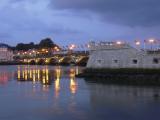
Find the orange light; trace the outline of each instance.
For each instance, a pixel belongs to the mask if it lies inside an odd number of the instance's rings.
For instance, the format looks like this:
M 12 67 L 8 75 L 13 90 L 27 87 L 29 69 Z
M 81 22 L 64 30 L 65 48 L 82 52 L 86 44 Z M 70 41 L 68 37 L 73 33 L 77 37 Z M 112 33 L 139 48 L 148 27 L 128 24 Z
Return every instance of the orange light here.
M 58 47 L 53 48 L 56 49 L 58 49 Z
M 42 49 L 43 53 L 45 50 L 46 49 Z

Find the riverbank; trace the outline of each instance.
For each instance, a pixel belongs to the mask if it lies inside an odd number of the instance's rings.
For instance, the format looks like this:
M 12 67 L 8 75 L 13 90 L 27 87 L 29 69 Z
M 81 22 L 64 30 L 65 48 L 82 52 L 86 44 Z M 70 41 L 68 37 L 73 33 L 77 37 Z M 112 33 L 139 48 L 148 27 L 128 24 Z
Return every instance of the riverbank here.
M 81 73 L 76 76 L 77 77 L 84 78 L 88 81 L 102 82 L 103 83 L 113 84 L 130 85 L 143 85 L 156 86 L 160 86 L 160 69 L 86 69 Z
M 9 62 L 0 62 L 0 66 L 3 65 L 26 65 L 24 64 L 19 62 L 11 61 Z

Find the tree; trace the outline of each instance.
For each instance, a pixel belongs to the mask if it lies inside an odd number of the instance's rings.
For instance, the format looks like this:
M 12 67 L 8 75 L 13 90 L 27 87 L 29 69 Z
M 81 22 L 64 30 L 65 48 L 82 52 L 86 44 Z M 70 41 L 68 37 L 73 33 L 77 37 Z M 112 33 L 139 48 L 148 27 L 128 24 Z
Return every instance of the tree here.
M 54 42 L 49 38 L 47 38 L 42 40 L 41 40 L 39 44 L 39 47 L 42 48 L 51 48 L 55 46 Z
M 33 42 L 32 42 L 28 44 L 25 44 L 21 43 L 17 44 L 16 49 L 17 50 L 23 50 L 27 51 L 27 50 L 35 48 L 35 46 Z
M 52 38 L 46 38 L 42 40 L 41 40 L 39 44 L 35 44 L 32 42 L 31 42 L 28 44 L 20 43 L 15 46 L 17 47 L 12 47 L 13 50 L 16 50 L 21 51 L 19 50 L 28 51 L 30 49 L 38 49 L 47 48 L 51 48 L 58 47 L 60 50 L 60 47 L 54 43 L 51 39 Z

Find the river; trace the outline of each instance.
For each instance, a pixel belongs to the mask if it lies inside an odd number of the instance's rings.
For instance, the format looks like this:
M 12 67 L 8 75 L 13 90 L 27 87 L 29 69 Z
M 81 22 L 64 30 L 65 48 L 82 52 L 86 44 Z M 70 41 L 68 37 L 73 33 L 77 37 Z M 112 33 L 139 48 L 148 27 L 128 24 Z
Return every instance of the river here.
M 73 67 L 51 66 L 0 66 L 0 120 L 60 120 L 141 120 L 160 119 L 159 113 L 160 113 L 160 87 L 147 87 L 127 86 L 109 85 L 101 83 L 90 80 L 89 81 L 82 78 L 75 78 L 75 75 L 81 72 L 85 68 L 79 67 Z

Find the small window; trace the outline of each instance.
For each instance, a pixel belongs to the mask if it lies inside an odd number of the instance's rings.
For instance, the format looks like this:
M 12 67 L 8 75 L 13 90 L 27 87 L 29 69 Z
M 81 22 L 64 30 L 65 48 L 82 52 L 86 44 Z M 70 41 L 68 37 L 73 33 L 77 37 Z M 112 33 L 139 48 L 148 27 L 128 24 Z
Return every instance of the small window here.
M 114 60 L 114 63 L 118 63 L 118 60 Z
M 160 61 L 156 58 L 154 58 L 153 61 L 154 64 L 158 64 L 159 62 Z
M 101 63 L 103 61 L 101 60 L 96 60 L 99 62 L 97 63 Z
M 133 59 L 132 62 L 133 64 L 137 64 L 138 62 L 138 60 L 137 59 Z

